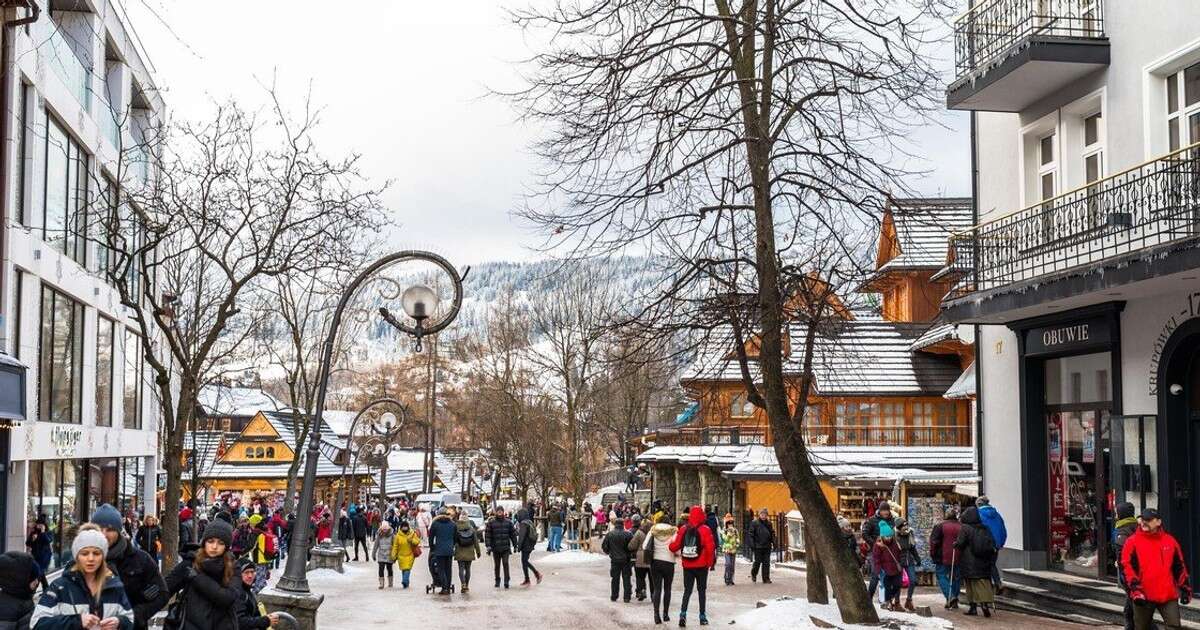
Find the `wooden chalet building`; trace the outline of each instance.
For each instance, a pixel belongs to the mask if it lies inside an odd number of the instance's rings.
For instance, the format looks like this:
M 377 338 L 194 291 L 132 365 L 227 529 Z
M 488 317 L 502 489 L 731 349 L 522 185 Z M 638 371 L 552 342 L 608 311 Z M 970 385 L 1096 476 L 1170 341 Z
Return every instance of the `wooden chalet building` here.
M 958 338 L 954 328 L 934 321 L 946 286 L 929 278 L 944 264 L 948 234 L 971 223 L 971 199 L 909 199 L 892 201 L 883 217 L 875 271 L 857 290 L 882 295 L 881 315 L 856 313 L 840 308 L 840 326 L 817 337 L 813 360 L 815 383 L 804 422 L 810 453 L 830 505 L 857 525 L 880 499 L 898 498 L 916 513 L 940 513 L 939 501 L 953 500 L 952 493 L 971 494 L 977 482 L 972 417 L 973 380 L 967 369 L 972 363 L 972 347 Z M 638 437 L 639 462 L 648 464 L 652 474 L 652 496 L 677 507 L 704 502 L 735 513 L 767 508 L 772 513 L 787 513 L 795 508 L 774 456 L 771 432 L 764 413 L 748 402 L 733 349 L 733 334 L 717 334 L 682 377 L 682 384 L 695 401 L 673 425 Z M 798 377 L 803 363 L 804 326 L 790 325 L 786 339 L 785 373 Z

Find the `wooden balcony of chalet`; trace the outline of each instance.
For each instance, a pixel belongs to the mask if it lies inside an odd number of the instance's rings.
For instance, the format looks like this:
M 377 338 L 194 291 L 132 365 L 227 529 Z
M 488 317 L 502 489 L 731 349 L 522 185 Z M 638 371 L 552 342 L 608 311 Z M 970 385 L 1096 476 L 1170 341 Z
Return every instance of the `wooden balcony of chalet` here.
M 948 426 L 812 425 L 805 428 L 806 443 L 810 446 L 937 447 L 963 447 L 971 445 L 971 426 Z M 657 446 L 767 445 L 771 443 L 766 427 L 759 426 L 717 427 L 701 427 L 661 430 L 646 438 Z

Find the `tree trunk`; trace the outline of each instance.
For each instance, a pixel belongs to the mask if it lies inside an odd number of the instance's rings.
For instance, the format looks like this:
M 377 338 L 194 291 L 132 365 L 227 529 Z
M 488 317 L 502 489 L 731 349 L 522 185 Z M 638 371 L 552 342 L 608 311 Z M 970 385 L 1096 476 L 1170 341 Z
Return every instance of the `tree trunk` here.
M 804 528 L 807 598 L 810 602 L 820 604 L 828 604 L 828 596 L 827 577 L 816 546 L 808 532 L 807 524 Z
M 163 569 L 168 572 L 176 563 L 179 546 L 179 505 L 182 492 L 182 432 L 167 435 L 164 451 L 164 468 L 166 472 L 166 484 L 162 509 L 162 520 Z
M 295 508 L 295 503 L 294 496 L 296 491 L 296 487 L 299 468 L 299 461 L 294 459 L 288 469 L 286 486 L 284 504 L 284 513 L 289 514 L 293 512 Z

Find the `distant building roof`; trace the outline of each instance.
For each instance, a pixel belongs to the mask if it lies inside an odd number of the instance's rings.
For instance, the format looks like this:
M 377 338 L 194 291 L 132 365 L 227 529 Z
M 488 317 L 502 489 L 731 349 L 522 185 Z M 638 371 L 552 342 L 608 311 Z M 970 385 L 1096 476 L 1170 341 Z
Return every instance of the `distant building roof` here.
M 819 476 L 834 478 L 854 477 L 887 479 L 901 476 L 905 478 L 954 478 L 956 483 L 964 483 L 974 474 L 974 451 L 972 447 L 853 446 L 826 447 L 808 446 L 809 460 Z M 660 446 L 652 448 L 638 456 L 637 461 L 649 463 L 657 462 L 700 465 L 729 469 L 730 476 L 782 478 L 774 448 L 761 445 L 721 445 L 717 446 Z
M 279 411 L 288 407 L 259 388 L 235 387 L 217 384 L 202 387 L 196 399 L 206 415 L 214 416 L 252 416 L 261 411 Z
M 910 345 L 910 350 L 914 352 L 925 349 L 942 342 L 952 340 L 962 341 L 957 332 L 957 328 L 954 324 L 944 323 L 934 323 Z
M 911 352 L 911 347 L 927 330 L 929 324 L 850 320 L 839 323 L 815 339 L 813 366 L 817 393 L 823 395 L 919 395 L 942 396 L 959 375 L 961 371 L 956 357 Z M 683 372 L 682 381 L 742 381 L 737 358 L 732 355 L 735 339 L 730 327 L 721 327 L 710 332 L 693 363 Z M 803 368 L 804 326 L 789 326 L 790 352 L 784 363 L 784 375 L 799 375 Z M 758 380 L 757 362 L 751 361 L 751 376 Z
M 971 227 L 973 219 L 973 206 L 971 197 L 961 198 L 917 198 L 895 199 L 888 208 L 895 231 L 897 253 L 882 266 L 889 269 L 940 269 L 945 263 L 950 238 L 955 232 Z
M 185 449 L 192 450 L 197 460 L 197 469 L 201 478 L 286 478 L 289 462 L 249 463 L 222 463 L 217 461 L 217 447 L 223 438 L 229 448 L 236 441 L 236 437 L 219 431 L 191 431 L 185 438 Z M 279 441 L 301 452 L 301 471 L 307 452 L 307 443 L 297 445 L 296 436 L 292 429 L 292 415 L 288 412 L 262 412 L 264 417 L 279 435 Z M 317 477 L 340 476 L 342 468 L 327 457 L 322 448 L 318 464 Z M 337 449 L 345 448 L 345 441 L 334 434 L 324 422 L 321 441 Z M 185 476 L 190 476 L 190 470 L 184 470 Z
M 948 399 L 971 399 L 975 398 L 977 393 L 976 386 L 976 363 L 972 362 L 968 367 L 943 395 Z

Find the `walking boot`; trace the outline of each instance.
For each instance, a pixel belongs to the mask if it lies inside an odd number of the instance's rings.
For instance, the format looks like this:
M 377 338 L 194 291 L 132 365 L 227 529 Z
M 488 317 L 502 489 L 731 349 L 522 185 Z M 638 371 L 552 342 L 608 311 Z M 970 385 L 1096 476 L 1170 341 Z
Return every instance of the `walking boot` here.
M 498 578 L 495 582 L 494 586 L 495 588 L 499 588 L 501 587 L 501 583 L 499 579 Z
M 985 618 L 991 618 L 992 614 L 991 604 L 985 604 L 987 603 L 981 605 L 983 614 Z
M 959 608 L 959 602 L 958 598 L 954 598 L 950 600 L 948 607 L 950 609 L 955 610 Z
M 678 625 L 680 627 L 686 627 L 686 612 L 682 610 L 679 614 Z
M 915 608 L 911 597 L 905 600 L 904 606 L 904 610 L 911 612 L 915 612 Z
M 965 615 L 972 616 L 977 616 L 977 605 L 974 603 L 970 603 L 968 610 L 964 612 Z
M 657 609 L 654 612 L 654 622 L 657 626 L 662 624 L 662 619 Z
M 385 582 L 384 577 L 381 576 L 377 579 L 379 580 L 379 584 L 378 589 L 382 590 L 384 587 Z
M 465 585 L 463 585 L 461 589 L 461 593 L 465 594 L 469 592 L 469 586 Z
M 699 615 L 699 624 L 703 626 L 709 625 L 708 622 L 706 615 L 702 613 L 702 614 Z
M 540 584 L 542 580 L 542 574 L 539 572 L 535 570 L 534 573 L 537 585 L 538 584 Z
M 394 576 L 390 575 L 388 577 L 388 587 L 389 589 L 394 588 Z
M 528 586 L 531 584 L 530 580 L 527 579 L 522 582 L 521 582 L 520 586 Z

